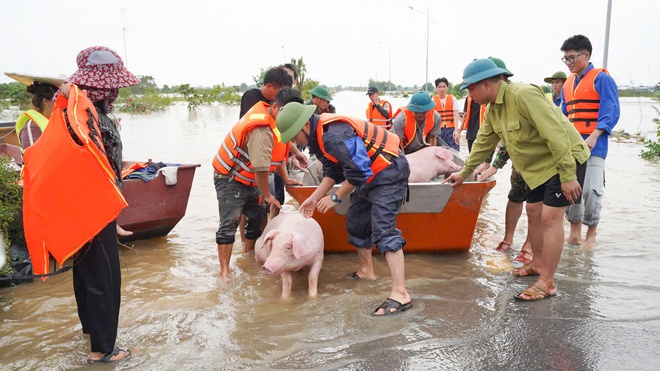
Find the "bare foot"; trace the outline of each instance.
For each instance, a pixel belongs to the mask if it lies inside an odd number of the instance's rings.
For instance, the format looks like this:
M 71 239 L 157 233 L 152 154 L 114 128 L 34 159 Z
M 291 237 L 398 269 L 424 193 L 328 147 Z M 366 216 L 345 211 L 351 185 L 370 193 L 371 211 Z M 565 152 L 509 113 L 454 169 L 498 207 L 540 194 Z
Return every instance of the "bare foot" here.
M 574 245 L 580 245 L 581 241 L 581 240 L 580 236 L 577 236 L 569 235 L 568 239 L 565 241 L 569 244 Z
M 593 239 L 587 238 L 581 246 L 580 249 L 589 251 L 594 249 L 596 245 L 596 242 L 594 237 Z
M 366 272 L 358 271 L 353 274 L 356 274 L 359 278 L 361 280 L 376 280 L 376 278 L 375 273 L 371 272 L 370 273 Z
M 118 236 L 129 236 L 133 235 L 133 232 L 124 230 L 123 228 L 118 225 L 116 225 L 116 232 Z
M 219 277 L 220 282 L 223 283 L 231 283 L 232 281 L 231 277 L 230 277 L 229 273 L 226 274 L 222 273 L 221 273 Z

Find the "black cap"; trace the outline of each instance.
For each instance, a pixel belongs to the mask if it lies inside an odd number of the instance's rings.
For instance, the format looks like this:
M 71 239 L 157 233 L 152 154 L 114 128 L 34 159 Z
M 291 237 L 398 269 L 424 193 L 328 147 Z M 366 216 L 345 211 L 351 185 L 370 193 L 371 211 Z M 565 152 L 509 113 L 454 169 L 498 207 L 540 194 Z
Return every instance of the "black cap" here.
M 369 87 L 367 92 L 366 95 L 377 93 L 379 92 L 377 88 L 375 87 Z

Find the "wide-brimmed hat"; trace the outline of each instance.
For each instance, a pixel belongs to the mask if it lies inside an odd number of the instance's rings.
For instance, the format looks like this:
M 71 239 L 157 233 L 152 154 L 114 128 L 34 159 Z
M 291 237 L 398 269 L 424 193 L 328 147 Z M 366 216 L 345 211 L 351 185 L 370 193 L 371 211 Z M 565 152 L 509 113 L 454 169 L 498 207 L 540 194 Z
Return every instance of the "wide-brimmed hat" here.
M 322 85 L 318 85 L 311 90 L 309 91 L 312 95 L 325 100 L 327 101 L 331 101 L 332 99 L 331 94 L 330 96 L 328 89 L 324 86 Z
M 141 81 L 126 69 L 122 60 L 116 52 L 109 48 L 102 46 L 96 46 L 85 49 L 78 54 L 77 59 L 78 70 L 66 80 L 75 84 L 94 88 L 105 89 L 117 89 L 138 84 Z
M 434 109 L 436 104 L 428 93 L 423 91 L 418 91 L 413 94 L 409 102 L 406 107 L 411 111 L 419 113 L 426 112 L 430 110 Z
M 543 78 L 546 83 L 551 83 L 553 79 L 561 79 L 566 80 L 567 78 L 566 74 L 565 73 L 561 71 L 557 71 L 550 77 Z
M 32 86 L 35 82 L 40 83 L 46 83 L 54 86 L 58 88 L 64 83 L 65 77 L 60 77 L 44 76 L 24 74 L 9 72 L 5 72 L 5 75 L 27 86 Z
M 297 102 L 290 102 L 281 108 L 276 117 L 276 123 L 279 134 L 279 138 L 282 143 L 286 143 L 292 140 L 302 129 L 312 116 L 316 109 L 316 105 L 304 105 Z
M 507 75 L 510 72 L 497 66 L 493 60 L 486 58 L 475 59 L 465 67 L 463 74 L 463 81 L 460 87 L 461 90 L 465 89 L 471 85 L 492 77 L 503 75 Z

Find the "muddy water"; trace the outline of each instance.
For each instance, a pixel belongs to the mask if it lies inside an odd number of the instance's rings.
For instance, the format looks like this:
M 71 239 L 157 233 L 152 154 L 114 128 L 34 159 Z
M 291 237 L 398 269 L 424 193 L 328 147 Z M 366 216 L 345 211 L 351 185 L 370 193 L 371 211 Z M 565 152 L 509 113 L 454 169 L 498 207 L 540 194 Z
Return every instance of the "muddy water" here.
M 383 257 L 377 257 L 374 264 L 381 281 L 363 282 L 342 279 L 357 268 L 356 254 L 327 254 L 319 280 L 319 299 L 307 300 L 305 273 L 294 274 L 293 299 L 280 300 L 280 278 L 261 275 L 252 255 L 244 255 L 237 244 L 232 257 L 233 283 L 228 286 L 217 281 L 219 266 L 213 237 L 218 219 L 210 161 L 222 138 L 238 116 L 237 107 L 207 107 L 191 118 L 184 106 L 175 106 L 166 112 L 145 117 L 124 115 L 122 132 L 126 159 L 201 163 L 195 178 L 186 216 L 167 237 L 137 242 L 121 250 L 123 285 L 118 345 L 137 349 L 137 355 L 116 365 L 117 369 L 318 369 L 367 370 L 386 369 L 415 370 L 440 369 L 660 369 L 659 255 L 660 168 L 639 158 L 641 144 L 612 142 L 607 163 L 607 190 L 597 249 L 588 252 L 566 245 L 557 275 L 558 297 L 538 303 L 516 303 L 511 296 L 533 282 L 528 279 L 514 279 L 507 274 L 526 234 L 525 216 L 520 220 L 512 253 L 492 252 L 502 236 L 509 168 L 498 173 L 498 184 L 485 200 L 470 253 L 406 255 L 407 286 L 415 302 L 412 311 L 390 318 L 373 318 L 369 314 L 389 293 L 388 271 Z M 46 280 L 0 290 L 0 369 L 67 369 L 84 367 L 89 346 L 76 316 L 70 273 Z M 624 101 L 621 127 L 632 133 L 653 129 L 640 121 L 655 117 L 650 102 Z M 340 112 L 361 116 L 367 101 L 363 93 L 339 93 L 334 102 Z M 405 103 L 404 98 L 392 100 L 395 106 Z M 291 211 L 296 207 L 290 200 L 285 207 Z

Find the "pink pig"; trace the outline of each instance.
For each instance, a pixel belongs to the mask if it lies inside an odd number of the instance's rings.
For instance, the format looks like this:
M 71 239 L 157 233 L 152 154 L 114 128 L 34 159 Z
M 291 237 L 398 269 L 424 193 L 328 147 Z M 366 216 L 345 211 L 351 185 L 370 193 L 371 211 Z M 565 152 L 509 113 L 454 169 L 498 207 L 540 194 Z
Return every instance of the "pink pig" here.
M 409 163 L 411 173 L 408 179 L 409 183 L 413 183 L 428 182 L 440 175 L 458 171 L 462 168 L 453 162 L 453 155 L 450 150 L 435 146 L 431 147 L 426 147 L 406 156 Z
M 292 280 L 291 271 L 297 271 L 309 265 L 310 269 L 308 276 L 308 294 L 310 298 L 317 297 L 318 276 L 321 269 L 324 257 L 324 250 L 323 233 L 319 224 L 312 218 L 306 219 L 299 212 L 293 213 L 282 213 L 269 221 L 261 237 L 256 241 L 255 250 L 255 257 L 258 262 L 264 262 L 262 272 L 268 275 L 281 273 L 282 281 L 282 298 L 290 298 Z

